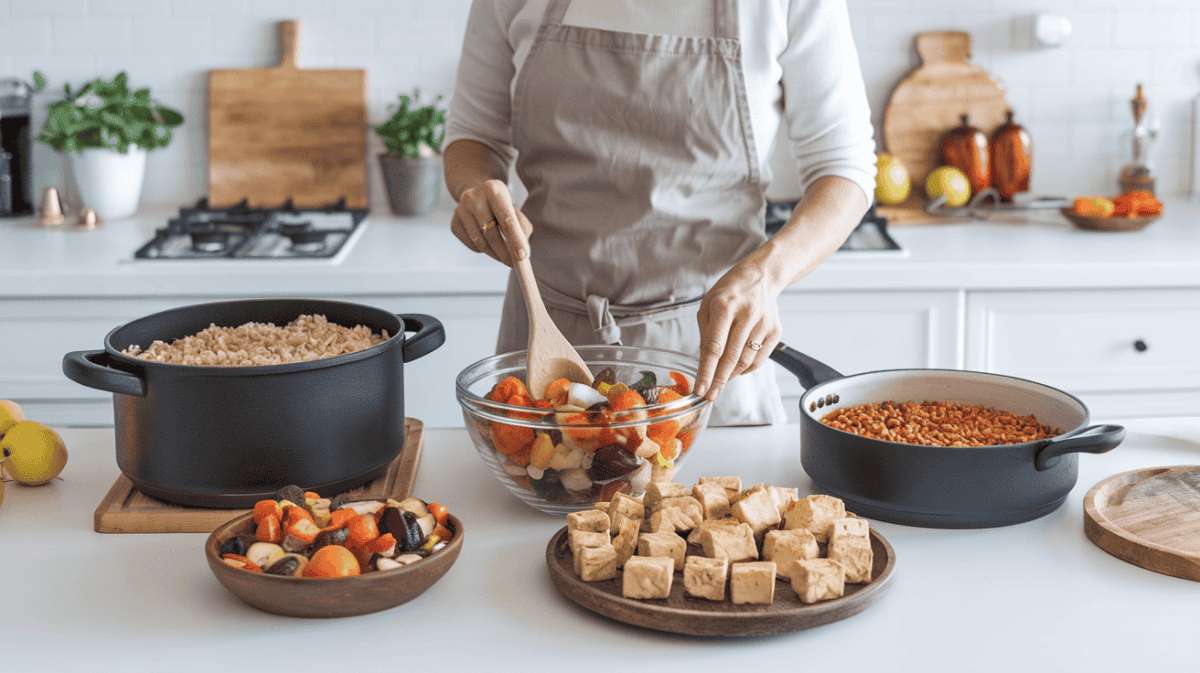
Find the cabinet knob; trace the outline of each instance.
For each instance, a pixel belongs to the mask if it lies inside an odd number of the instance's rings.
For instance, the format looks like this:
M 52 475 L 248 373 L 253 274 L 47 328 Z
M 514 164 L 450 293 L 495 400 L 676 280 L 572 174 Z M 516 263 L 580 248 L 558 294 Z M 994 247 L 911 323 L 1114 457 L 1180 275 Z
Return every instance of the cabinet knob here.
M 1144 352 L 1148 350 L 1148 345 L 1145 341 L 1141 339 L 1137 339 L 1133 344 L 1134 349 L 1139 352 Z

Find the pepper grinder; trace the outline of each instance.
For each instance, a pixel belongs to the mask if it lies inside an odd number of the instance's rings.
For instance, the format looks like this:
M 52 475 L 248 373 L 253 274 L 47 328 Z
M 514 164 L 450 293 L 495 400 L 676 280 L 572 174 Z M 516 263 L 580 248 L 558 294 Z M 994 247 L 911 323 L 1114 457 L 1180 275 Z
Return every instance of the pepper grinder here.
M 1144 86 L 1138 83 L 1135 97 L 1130 101 L 1135 123 L 1129 146 L 1131 151 L 1130 162 L 1121 169 L 1119 181 L 1122 194 L 1142 190 L 1154 193 L 1156 176 L 1149 158 L 1150 149 L 1157 136 L 1157 125 L 1151 122 L 1146 114 L 1149 103 L 1144 94 Z

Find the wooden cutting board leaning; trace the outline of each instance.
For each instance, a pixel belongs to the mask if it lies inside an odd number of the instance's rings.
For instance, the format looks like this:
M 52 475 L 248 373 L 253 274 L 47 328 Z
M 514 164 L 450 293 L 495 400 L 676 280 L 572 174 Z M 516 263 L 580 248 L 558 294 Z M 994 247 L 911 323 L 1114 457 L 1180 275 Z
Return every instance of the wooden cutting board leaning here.
M 971 42 L 969 33 L 959 31 L 938 31 L 917 34 L 916 48 L 922 62 L 920 66 L 905 77 L 892 92 L 884 112 L 884 151 L 898 158 L 907 169 L 913 182 L 912 196 L 900 206 L 880 206 L 878 210 L 892 225 L 912 224 L 952 220 L 923 212 L 925 177 L 939 165 L 938 146 L 943 134 L 960 124 L 962 115 L 968 115 L 970 124 L 989 136 L 1004 122 L 1009 108 L 1002 84 L 985 70 L 970 60 Z
M 214 207 L 226 207 L 247 200 L 250 207 L 278 207 L 291 198 L 296 207 L 324 207 L 344 198 L 346 207 L 367 208 L 367 71 L 360 69 L 302 69 L 297 66 L 296 56 L 299 38 L 299 21 L 285 21 L 280 24 L 281 63 L 277 67 L 212 70 L 209 79 L 209 202 Z

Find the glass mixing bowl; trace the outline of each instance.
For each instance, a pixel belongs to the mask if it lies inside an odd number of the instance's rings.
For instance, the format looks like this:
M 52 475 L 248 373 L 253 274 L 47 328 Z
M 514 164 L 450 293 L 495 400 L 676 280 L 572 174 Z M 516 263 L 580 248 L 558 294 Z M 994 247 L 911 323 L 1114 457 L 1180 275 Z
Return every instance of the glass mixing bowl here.
M 631 346 L 595 345 L 576 347 L 594 376 L 612 368 L 616 382 L 632 386 L 652 372 L 659 390 L 677 385 L 672 372 L 685 375 L 689 392 L 680 398 L 619 411 L 610 411 L 569 405 L 545 409 L 511 405 L 486 398 L 496 385 L 511 376 L 526 381 L 526 350 L 492 356 L 468 366 L 457 376 L 456 391 L 469 435 L 483 460 L 502 483 L 521 500 L 542 511 L 560 515 L 591 508 L 595 502 L 608 500 L 618 491 L 638 497 L 651 480 L 670 480 L 706 425 L 711 407 L 708 400 L 690 393 L 699 363 L 695 357 L 670 350 Z M 651 402 L 655 402 L 655 393 L 648 393 Z

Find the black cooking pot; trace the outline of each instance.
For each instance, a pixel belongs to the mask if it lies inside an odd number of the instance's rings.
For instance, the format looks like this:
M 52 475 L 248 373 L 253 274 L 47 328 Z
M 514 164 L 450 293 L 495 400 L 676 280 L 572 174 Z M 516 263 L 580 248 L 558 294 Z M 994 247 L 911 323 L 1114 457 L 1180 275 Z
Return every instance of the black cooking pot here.
M 1036 519 L 1060 507 L 1077 481 L 1078 453 L 1102 453 L 1117 447 L 1124 438 L 1125 428 L 1115 425 L 1088 426 L 1089 410 L 1078 398 L 1049 386 L 1017 378 L 973 371 L 926 369 L 886 370 L 847 376 L 781 343 L 770 357 L 798 377 L 806 392 L 800 400 L 801 464 L 818 488 L 845 501 L 848 509 L 860 515 L 893 523 L 932 528 L 979 528 L 1009 525 Z M 904 402 L 934 401 L 983 406 L 1022 415 L 1035 415 L 1040 423 L 1064 430 L 1058 437 L 1025 443 L 976 447 L 942 447 L 907 444 L 865 437 L 825 425 L 819 419 L 834 409 L 887 401 Z
M 326 496 L 357 487 L 383 474 L 405 444 L 403 364 L 432 352 L 444 342 L 443 324 L 431 316 L 416 314 L 399 315 L 360 304 L 312 299 L 252 299 L 192 305 L 154 314 L 117 327 L 106 336 L 103 351 L 77 351 L 64 355 L 63 370 L 68 378 L 84 385 L 113 393 L 117 462 L 120 469 L 142 493 L 170 502 L 210 508 L 244 508 L 273 495 L 278 488 L 292 483 Z M 143 360 L 120 353 L 133 344 L 146 349 L 156 340 L 169 342 L 198 333 L 211 325 L 234 327 L 250 322 L 286 324 L 305 314 L 324 315 L 328 321 L 347 327 L 365 325 L 378 335 L 386 330 L 389 340 L 356 353 L 306 362 L 261 366 L 215 367 L 169 364 Z

